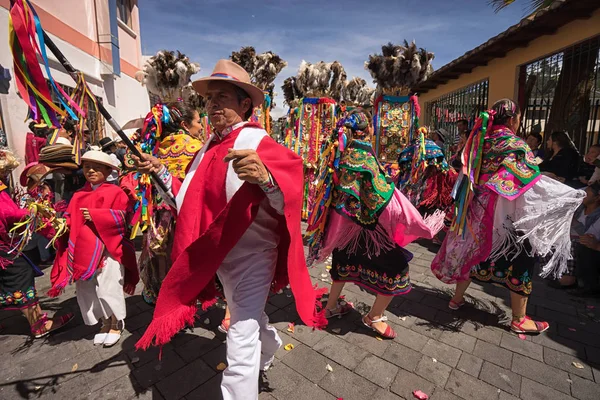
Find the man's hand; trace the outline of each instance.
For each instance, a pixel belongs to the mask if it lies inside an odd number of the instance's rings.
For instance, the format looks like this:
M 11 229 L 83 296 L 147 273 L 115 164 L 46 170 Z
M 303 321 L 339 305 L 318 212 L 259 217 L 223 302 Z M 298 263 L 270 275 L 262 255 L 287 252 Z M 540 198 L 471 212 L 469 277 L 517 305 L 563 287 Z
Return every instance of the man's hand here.
M 237 150 L 229 149 L 227 154 L 224 159 L 224 162 L 228 162 L 233 161 L 232 165 L 235 173 L 237 174 L 239 179 L 254 184 L 261 184 L 267 182 L 269 179 L 269 173 L 255 150 Z
M 597 240 L 594 236 L 590 234 L 587 234 L 580 237 L 580 243 L 585 246 L 593 250 L 600 251 L 600 241 Z
M 162 165 L 159 159 L 148 154 L 142 153 L 141 155 L 141 159 L 135 155 L 131 155 L 131 159 L 134 161 L 137 172 L 138 171 L 145 174 L 151 174 L 152 172 L 157 173 L 162 169 Z
M 82 211 L 84 219 L 88 221 L 92 221 L 91 214 L 90 214 L 88 209 L 86 208 L 81 208 L 80 210 Z

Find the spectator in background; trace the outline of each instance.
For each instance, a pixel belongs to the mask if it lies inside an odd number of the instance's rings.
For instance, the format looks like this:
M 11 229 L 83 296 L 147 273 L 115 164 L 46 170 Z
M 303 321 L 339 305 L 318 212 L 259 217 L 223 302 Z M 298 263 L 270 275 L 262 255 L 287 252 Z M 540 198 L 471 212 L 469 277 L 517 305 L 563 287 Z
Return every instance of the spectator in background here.
M 469 132 L 468 121 L 467 119 L 461 119 L 457 121 L 457 125 L 458 133 L 459 136 L 464 133 L 467 137 Z
M 440 128 L 438 129 L 437 129 L 433 132 L 432 139 L 442 150 L 443 151 L 445 150 L 445 146 L 446 138 L 448 137 L 448 133 L 445 129 L 441 128 Z
M 50 131 L 45 123 L 38 124 L 33 120 L 29 125 L 30 132 L 26 133 L 26 141 L 25 156 L 26 164 L 28 164 L 39 161 L 39 154 L 41 150 L 46 144 L 48 135 Z
M 532 132 L 531 134 L 527 136 L 526 141 L 531 150 L 535 157 L 538 157 L 542 159 L 544 158 L 544 149 L 539 146 L 541 146 L 543 142 L 543 138 L 540 134 L 536 132 Z
M 550 177 L 563 183 L 569 183 L 577 175 L 579 164 L 579 154 L 567 133 L 563 131 L 555 131 L 547 138 L 547 148 L 551 150 L 550 154 L 539 166 L 541 172 Z
M 113 163 L 116 168 L 112 170 L 106 181 L 110 183 L 118 184 L 119 172 L 118 170 L 121 166 L 121 162 L 115 153 L 117 151 L 117 147 L 115 143 L 110 137 L 105 137 L 99 140 L 99 144 L 103 152 L 109 155 Z
M 600 258 L 600 183 L 596 183 L 586 187 L 586 196 L 580 209 L 575 213 L 572 228 L 572 235 L 574 231 L 580 235 L 578 239 L 579 245 L 574 255 L 576 263 L 575 272 L 577 279 L 578 288 L 571 293 L 578 296 L 597 296 L 600 292 L 600 264 L 598 261 Z
M 586 185 L 590 185 L 597 182 L 600 182 L 600 144 L 596 144 L 589 147 L 588 151 L 584 157 L 584 163 L 582 164 L 582 168 L 580 168 L 579 180 L 582 184 Z

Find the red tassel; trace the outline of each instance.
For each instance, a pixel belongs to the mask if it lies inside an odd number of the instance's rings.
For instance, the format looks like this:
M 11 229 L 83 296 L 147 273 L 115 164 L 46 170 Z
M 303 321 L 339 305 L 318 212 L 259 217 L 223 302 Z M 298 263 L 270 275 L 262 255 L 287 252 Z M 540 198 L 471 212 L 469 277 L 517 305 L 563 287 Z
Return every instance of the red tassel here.
M 141 349 L 146 350 L 152 345 L 161 346 L 169 342 L 171 338 L 187 325 L 193 325 L 197 309 L 195 305 L 192 306 L 182 306 L 159 318 L 155 318 L 148 327 L 141 339 L 135 345 L 137 351 Z

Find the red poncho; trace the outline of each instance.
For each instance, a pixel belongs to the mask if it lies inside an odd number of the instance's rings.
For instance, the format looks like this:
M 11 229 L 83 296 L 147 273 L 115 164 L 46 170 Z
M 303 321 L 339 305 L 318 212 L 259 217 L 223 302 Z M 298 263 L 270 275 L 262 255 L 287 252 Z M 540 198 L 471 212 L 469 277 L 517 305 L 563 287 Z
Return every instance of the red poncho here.
M 222 162 L 229 149 L 234 147 L 241 131 L 255 139 L 257 153 L 277 183 L 284 196 L 284 215 L 280 217 L 279 226 L 280 239 L 278 261 L 273 282 L 273 290 L 277 291 L 289 283 L 296 300 L 296 307 L 301 318 L 308 326 L 323 327 L 327 324 L 322 311 L 317 311 L 317 301 L 326 289 L 316 290 L 312 284 L 305 261 L 300 222 L 303 188 L 303 164 L 300 157 L 278 144 L 254 124 L 248 124 L 233 131 L 220 142 L 214 136 L 196 156 L 202 158 L 188 187 L 178 215 L 172 254 L 173 264 L 162 284 L 152 322 L 136 346 L 145 349 L 152 345 L 162 345 L 188 324 L 193 326 L 197 300 L 201 301 L 204 308 L 214 304 L 217 293 L 215 275 L 218 268 L 254 220 L 260 203 L 266 196 L 257 185 L 243 183 L 227 201 L 227 190 L 240 183 L 238 178 L 227 174 L 229 163 Z M 182 183 L 174 179 L 173 191 L 176 195 Z
M 103 266 L 104 250 L 114 259 L 123 265 L 125 270 L 124 289 L 128 294 L 132 294 L 139 279 L 134 247 L 126 232 L 127 222 L 128 198 L 124 191 L 114 184 L 103 183 L 94 190 L 87 182 L 83 189 L 76 192 L 70 202 L 65 215 L 69 229 L 68 241 L 65 234 L 61 239 L 57 247 L 57 255 L 52 269 L 51 278 L 52 287 L 47 294 L 52 297 L 58 296 L 66 285 L 74 281 L 91 279 L 97 270 Z M 87 208 L 92 218 L 91 222 L 84 219 L 81 208 Z

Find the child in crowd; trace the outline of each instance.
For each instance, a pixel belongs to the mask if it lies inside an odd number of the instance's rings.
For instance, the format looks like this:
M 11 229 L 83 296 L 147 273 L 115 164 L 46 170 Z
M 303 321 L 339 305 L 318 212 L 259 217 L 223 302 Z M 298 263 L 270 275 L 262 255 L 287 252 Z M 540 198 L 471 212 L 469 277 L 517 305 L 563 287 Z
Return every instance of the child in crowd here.
M 102 322 L 101 330 L 94 338 L 94 345 L 112 346 L 118 342 L 124 327 L 126 312 L 124 293 L 132 294 L 139 279 L 134 249 L 126 231 L 127 223 L 128 198 L 124 191 L 116 185 L 107 183 L 107 178 L 116 167 L 107 153 L 91 150 L 82 155 L 83 172 L 87 182 L 85 186 L 74 194 L 65 215 L 69 229 L 68 243 L 61 243 L 52 272 L 52 288 L 49 295 L 56 296 L 72 281 L 76 282 L 78 302 L 85 324 L 92 325 Z

